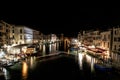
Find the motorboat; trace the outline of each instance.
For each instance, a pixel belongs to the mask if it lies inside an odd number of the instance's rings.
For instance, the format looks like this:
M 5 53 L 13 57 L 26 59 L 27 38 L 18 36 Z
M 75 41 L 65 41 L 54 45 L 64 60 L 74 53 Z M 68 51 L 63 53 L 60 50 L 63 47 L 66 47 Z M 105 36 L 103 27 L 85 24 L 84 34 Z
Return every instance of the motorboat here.
M 72 45 L 69 47 L 70 51 L 76 51 L 80 49 L 79 47 L 75 45 Z
M 101 71 L 111 71 L 113 69 L 111 64 L 107 63 L 95 63 L 94 66 L 95 69 Z

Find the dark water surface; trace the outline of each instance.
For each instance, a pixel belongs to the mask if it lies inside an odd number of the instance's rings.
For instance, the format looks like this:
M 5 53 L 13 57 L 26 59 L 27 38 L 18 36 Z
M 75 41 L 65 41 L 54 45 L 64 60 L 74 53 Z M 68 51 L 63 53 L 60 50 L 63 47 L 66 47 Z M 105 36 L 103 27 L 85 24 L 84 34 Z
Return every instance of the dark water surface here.
M 34 56 L 26 58 L 26 59 L 20 62 L 15 64 L 15 65 L 8 68 L 2 68 L 2 69 L 4 72 L 4 76 L 0 76 L 0 80 L 65 80 L 63 79 L 69 80 L 67 79 L 76 80 L 109 80 L 120 80 L 119 75 L 120 77 L 120 75 L 115 73 L 112 71 L 99 70 L 95 69 L 94 65 L 97 60 L 89 56 L 82 53 L 78 53 L 80 54 L 78 56 L 64 55 L 60 55 L 43 59 L 41 59 L 37 57 Z M 64 48 L 61 48 L 62 46 L 58 48 L 57 49 L 55 45 L 51 45 L 52 48 L 44 49 L 46 47 L 42 47 L 42 51 L 41 52 L 44 56 L 46 53 L 49 54 L 52 52 L 56 52 L 54 51 L 61 49 L 61 50 Z M 73 51 L 68 53 L 77 53 Z

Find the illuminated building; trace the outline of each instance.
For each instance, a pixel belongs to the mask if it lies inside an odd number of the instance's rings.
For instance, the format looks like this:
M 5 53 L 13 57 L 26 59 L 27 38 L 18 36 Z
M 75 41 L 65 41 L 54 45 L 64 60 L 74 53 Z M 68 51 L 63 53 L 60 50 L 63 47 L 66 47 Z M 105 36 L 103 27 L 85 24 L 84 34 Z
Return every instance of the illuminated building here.
M 27 48 L 28 45 L 32 45 L 34 43 L 39 43 L 41 38 L 42 39 L 43 39 L 42 32 L 40 36 L 39 31 L 35 30 L 25 26 L 21 25 L 15 25 L 9 24 L 1 20 L 0 23 L 0 49 L 5 49 L 3 50 L 7 52 L 5 53 L 11 53 L 13 54 L 17 52 L 18 53 L 22 52 L 20 51 L 24 49 L 21 48 Z M 18 48 L 20 49 L 15 49 Z
M 93 45 L 93 31 L 83 31 L 83 34 L 81 38 L 82 39 L 82 43 L 87 46 L 89 45 Z
M 95 31 L 83 31 L 83 35 L 81 35 L 82 37 L 81 36 L 82 42 L 83 44 L 88 47 L 90 46 L 94 46 L 96 50 L 100 51 L 98 52 L 101 53 L 101 55 L 105 55 L 106 57 L 110 57 L 110 52 L 112 43 L 111 40 L 111 30 L 106 31 L 102 31 L 102 32 L 97 30 Z
M 14 45 L 27 44 L 32 44 L 33 40 L 33 29 L 29 28 L 25 26 L 13 26 L 10 30 L 10 38 L 11 36 L 13 43 L 12 41 L 13 45 L 12 43 L 13 47 Z
M 41 36 L 40 37 L 40 32 L 36 30 L 33 30 L 33 43 L 37 43 L 40 42 Z
M 55 34 L 51 34 L 51 42 L 55 42 L 57 40 L 57 36 Z
M 92 32 L 93 34 L 92 35 L 93 39 L 93 43 L 95 46 L 96 47 L 100 47 L 101 39 L 100 31 L 96 30 L 98 31 L 94 31 Z
M 5 49 L 6 47 L 4 46 L 9 45 L 11 44 L 10 35 L 10 31 L 11 25 L 1 20 L 0 23 L 0 47 L 1 49 Z
M 114 62 L 116 62 L 116 64 L 120 65 L 120 27 L 118 26 L 117 28 L 113 28 L 113 30 L 112 35 L 113 33 L 112 42 L 112 48 L 111 57 Z
M 100 33 L 101 37 L 101 41 L 100 46 L 101 48 L 107 50 L 108 55 L 110 56 L 111 51 L 112 41 L 111 42 L 112 37 L 111 30 L 106 30 L 108 31 L 104 31 Z
M 115 51 L 119 52 L 120 50 L 120 28 L 113 28 L 113 36 L 112 40 L 113 42 L 112 51 Z

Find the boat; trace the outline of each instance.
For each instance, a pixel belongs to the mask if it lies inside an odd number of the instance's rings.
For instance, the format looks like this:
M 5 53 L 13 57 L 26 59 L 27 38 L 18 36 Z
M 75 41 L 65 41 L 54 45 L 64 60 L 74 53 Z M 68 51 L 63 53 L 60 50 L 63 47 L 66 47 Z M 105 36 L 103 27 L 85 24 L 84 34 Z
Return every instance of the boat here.
M 73 51 L 77 51 L 79 49 L 77 48 L 71 47 L 70 50 Z
M 80 49 L 79 47 L 75 45 L 72 45 L 69 47 L 70 51 L 76 51 Z
M 111 64 L 107 63 L 95 63 L 94 66 L 95 70 L 102 71 L 112 71 L 113 69 Z

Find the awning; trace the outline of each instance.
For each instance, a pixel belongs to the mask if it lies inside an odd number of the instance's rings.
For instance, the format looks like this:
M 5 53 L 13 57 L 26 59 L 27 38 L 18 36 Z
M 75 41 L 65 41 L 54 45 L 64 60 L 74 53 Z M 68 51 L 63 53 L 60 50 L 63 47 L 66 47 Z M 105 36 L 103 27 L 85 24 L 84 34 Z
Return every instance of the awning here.
M 107 50 L 100 48 L 95 48 L 99 51 L 103 51 L 101 52 L 106 51 L 107 51 Z

